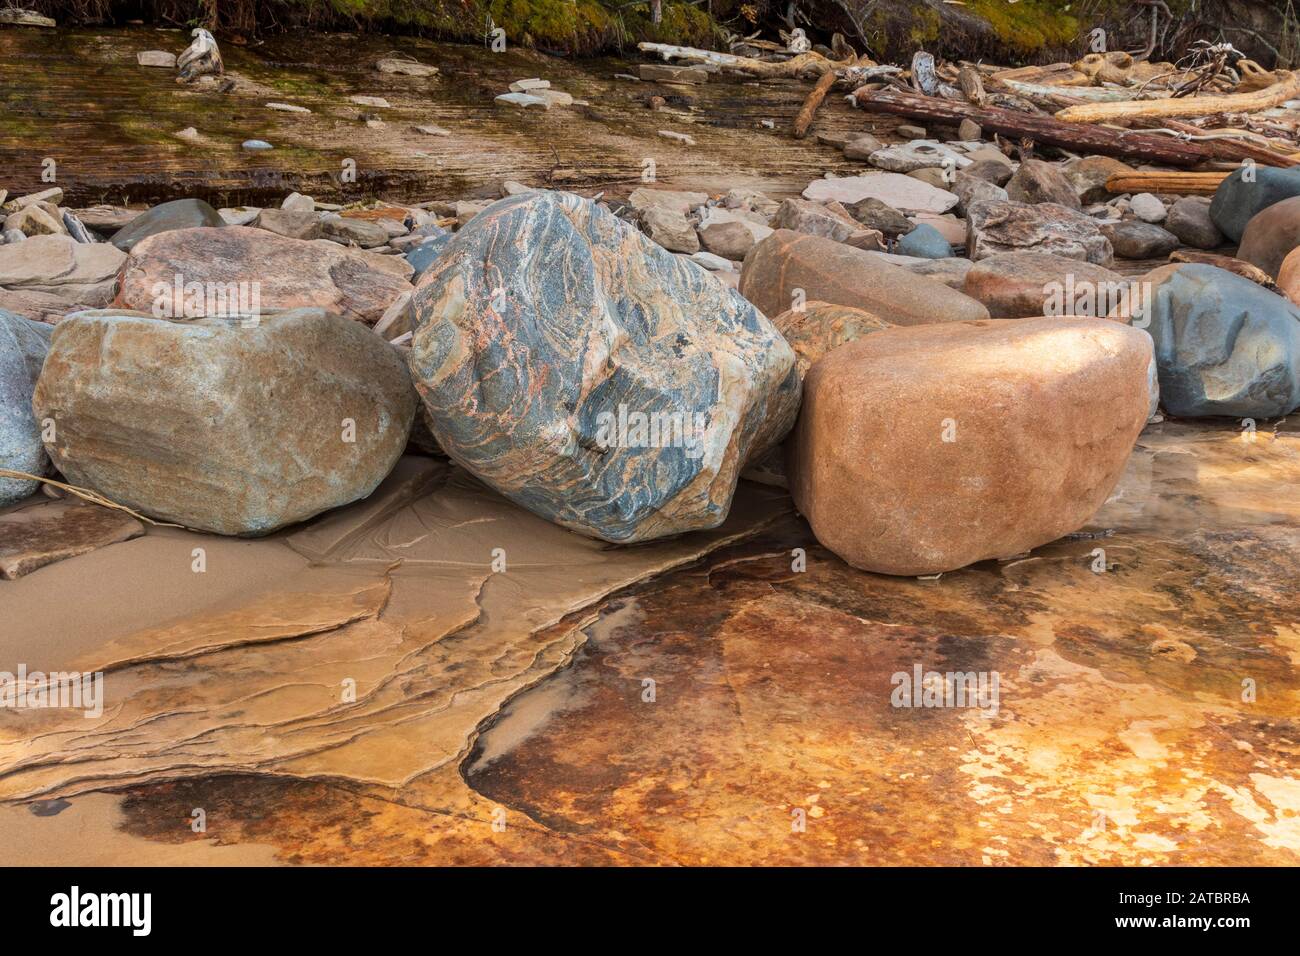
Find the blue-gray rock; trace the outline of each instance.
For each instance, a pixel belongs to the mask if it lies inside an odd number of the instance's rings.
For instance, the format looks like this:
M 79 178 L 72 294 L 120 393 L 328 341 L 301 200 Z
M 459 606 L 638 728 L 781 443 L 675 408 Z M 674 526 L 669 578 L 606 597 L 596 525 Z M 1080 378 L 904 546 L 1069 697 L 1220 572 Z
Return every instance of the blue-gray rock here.
M 1300 166 L 1286 169 L 1257 166 L 1251 166 L 1235 170 L 1219 186 L 1211 202 L 1210 215 L 1216 226 L 1233 242 L 1240 242 L 1250 219 L 1262 210 L 1276 203 L 1300 194 Z M 1254 181 L 1245 180 L 1248 172 Z
M 717 526 L 726 518 L 739 473 L 747 460 L 774 446 L 793 424 L 799 398 L 793 351 L 760 311 L 699 266 L 664 250 L 602 207 L 573 194 L 546 191 L 521 194 L 492 204 L 464 226 L 420 283 L 413 298 L 416 325 L 409 360 L 439 444 L 453 459 L 519 505 L 574 531 L 613 542 L 632 542 Z
M 153 207 L 133 219 L 112 237 L 111 242 L 124 252 L 130 252 L 134 245 L 144 238 L 164 232 L 195 227 L 223 227 L 225 223 L 218 211 L 202 200 L 196 199 L 184 199 L 163 203 Z
M 440 258 L 453 237 L 451 233 L 444 233 L 407 250 L 405 257 L 407 261 L 414 269 L 414 281 L 418 281 L 423 274 Z
M 154 518 L 220 534 L 257 536 L 365 497 L 385 478 L 405 448 L 418 401 L 400 353 L 362 324 L 319 309 L 300 309 L 245 319 L 202 318 L 175 322 L 120 310 L 84 311 L 65 318 L 56 328 L 31 402 L 36 419 L 52 418 L 57 432 L 46 450 L 67 479 Z
M 894 251 L 898 254 L 929 259 L 942 259 L 949 258 L 954 254 L 951 245 L 935 227 L 926 223 L 921 223 L 898 240 Z
M 1158 368 L 1161 403 L 1172 415 L 1190 418 L 1216 416 L 1271 418 L 1286 415 L 1300 406 L 1300 307 L 1245 278 L 1206 264 L 1176 264 L 1152 270 L 1144 281 L 1149 283 L 1148 314 Z
M 32 394 L 47 352 L 53 326 L 26 319 L 11 312 L 0 310 L 0 468 L 41 475 L 47 471 L 48 459 L 42 444 L 40 426 L 32 411 Z M 27 497 L 37 489 L 36 481 L 0 477 L 0 506 L 8 505 Z

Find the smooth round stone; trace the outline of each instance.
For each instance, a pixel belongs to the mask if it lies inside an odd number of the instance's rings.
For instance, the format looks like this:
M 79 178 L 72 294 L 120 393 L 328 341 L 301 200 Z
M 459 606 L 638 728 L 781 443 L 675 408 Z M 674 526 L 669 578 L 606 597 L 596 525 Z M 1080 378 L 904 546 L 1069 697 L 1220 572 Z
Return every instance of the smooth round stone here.
M 241 145 L 243 149 L 251 151 L 259 151 L 270 150 L 274 148 L 270 143 L 260 140 L 252 139 L 244 141 Z
M 1276 280 L 1285 257 L 1300 244 L 1300 196 L 1282 200 L 1260 211 L 1248 223 L 1242 235 L 1237 257 L 1256 266 Z
M 149 313 L 162 306 L 170 316 L 205 314 L 210 304 L 231 314 L 254 304 L 261 310 L 318 307 L 374 325 L 399 295 L 410 292 L 411 266 L 399 256 L 382 256 L 346 248 L 328 240 L 302 240 L 285 237 L 260 228 L 228 226 L 218 229 L 201 228 L 172 230 L 151 236 L 137 243 L 121 269 L 117 305 Z M 206 292 L 228 290 L 235 295 L 205 296 L 195 302 L 184 290 L 192 282 Z
M 448 455 L 484 482 L 528 510 L 582 534 L 625 544 L 715 526 L 725 519 L 744 462 L 776 445 L 793 424 L 799 397 L 793 352 L 769 320 L 710 273 L 661 247 L 602 207 L 573 194 L 548 191 L 513 196 L 490 205 L 461 229 L 421 280 L 411 301 L 416 320 L 409 361 L 437 440 Z
M 1148 223 L 1159 223 L 1165 220 L 1167 216 L 1167 210 L 1163 203 L 1154 195 L 1150 193 L 1140 193 L 1133 196 L 1130 203 L 1130 209 L 1137 218 Z
M 953 570 L 983 559 L 1012 557 L 1083 527 L 1108 497 L 1148 416 L 1151 339 L 1142 331 L 1114 322 L 1076 317 L 951 323 L 881 330 L 835 349 L 809 369 L 800 420 L 786 448 L 791 494 L 821 543 L 855 568 L 888 574 L 923 575 Z
M 1300 195 L 1300 167 L 1283 169 L 1253 165 L 1235 170 L 1220 184 L 1211 202 L 1210 215 L 1220 230 L 1233 242 L 1240 242 L 1248 223 L 1258 212 L 1286 199 Z
M 1162 405 L 1174 416 L 1192 418 L 1219 416 L 1271 418 L 1288 414 L 1300 405 L 1300 309 L 1294 303 L 1241 276 L 1210 265 L 1190 263 L 1158 267 L 1143 278 L 1149 289 L 1141 315 L 1154 342 Z M 1131 319 L 1133 308 L 1116 313 L 1119 320 Z
M 896 254 L 928 259 L 941 259 L 950 258 L 953 254 L 952 247 L 946 238 L 933 225 L 921 223 L 898 240 L 895 247 Z
M 223 227 L 227 224 L 220 213 L 206 202 L 196 199 L 181 199 L 157 205 L 136 216 L 116 233 L 111 240 L 112 244 L 124 252 L 130 252 L 137 243 L 148 237 L 169 231 L 200 227 Z
M 772 321 L 795 352 L 798 372 L 801 379 L 812 365 L 834 349 L 871 333 L 894 326 L 890 323 L 867 311 L 846 306 L 820 302 L 810 302 L 802 309 L 786 311 Z

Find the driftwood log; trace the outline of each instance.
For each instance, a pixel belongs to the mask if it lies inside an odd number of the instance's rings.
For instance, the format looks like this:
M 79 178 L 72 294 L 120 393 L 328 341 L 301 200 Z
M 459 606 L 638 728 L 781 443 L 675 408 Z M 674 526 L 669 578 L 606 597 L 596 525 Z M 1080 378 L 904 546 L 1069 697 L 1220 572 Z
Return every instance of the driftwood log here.
M 1130 173 L 1119 173 L 1111 176 L 1106 182 L 1105 187 L 1108 192 L 1117 194 L 1146 192 L 1185 195 L 1213 195 L 1222 182 L 1230 173 L 1226 171 L 1204 172 L 1191 172 L 1135 171 Z
M 968 102 L 977 106 L 983 106 L 988 102 L 982 78 L 978 70 L 970 64 L 964 64 L 959 70 L 957 79 L 959 88 Z
M 816 52 L 805 52 L 779 62 L 770 62 L 732 54 L 651 42 L 638 43 L 638 49 L 647 54 L 658 54 L 666 61 L 679 60 L 687 64 L 710 65 L 743 73 L 760 78 L 796 78 L 808 75 L 820 75 L 862 63 L 856 58 L 838 62 L 827 58 Z
M 852 96 L 857 105 L 869 110 L 954 125 L 967 118 L 972 119 L 987 133 L 997 133 L 1016 139 L 1025 139 L 1082 153 L 1095 153 L 1120 158 L 1183 167 L 1193 166 L 1216 157 L 1215 148 L 1162 135 L 1079 123 L 1066 123 L 1047 115 L 1028 114 L 992 107 L 979 108 L 969 104 L 888 90 L 875 91 L 859 88 Z M 1284 158 L 1279 158 L 1274 165 L 1289 165 Z
M 1255 112 L 1277 106 L 1300 95 L 1300 73 L 1291 73 L 1281 82 L 1257 91 L 1214 96 L 1200 96 L 1112 103 L 1092 103 L 1067 107 L 1056 114 L 1056 118 L 1064 122 L 1089 123 L 1102 123 L 1126 119 L 1164 117 L 1192 117 L 1224 112 Z
M 1267 289 L 1281 295 L 1285 295 L 1273 279 L 1265 272 L 1252 264 L 1230 256 L 1185 249 L 1181 249 L 1169 254 L 1170 263 L 1188 263 L 1205 264 L 1226 270 L 1258 284 Z
M 837 80 L 837 75 L 833 72 L 826 72 L 817 81 L 814 87 L 807 97 L 795 119 L 793 126 L 793 136 L 798 139 L 803 139 L 807 134 L 817 111 L 828 93 Z

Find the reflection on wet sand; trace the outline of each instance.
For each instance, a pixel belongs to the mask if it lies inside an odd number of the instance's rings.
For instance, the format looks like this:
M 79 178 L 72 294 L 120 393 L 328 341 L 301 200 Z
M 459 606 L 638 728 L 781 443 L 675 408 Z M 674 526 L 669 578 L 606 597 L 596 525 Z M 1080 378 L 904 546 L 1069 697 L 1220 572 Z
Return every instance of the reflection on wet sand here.
M 1116 493 L 1087 529 L 1026 556 L 924 580 L 860 574 L 818 547 L 783 495 L 747 486 L 723 529 L 626 550 L 583 540 L 523 514 L 446 465 L 407 458 L 377 498 L 240 553 L 272 571 L 186 615 L 163 600 L 94 643 L 80 636 L 59 664 L 106 669 L 107 709 L 99 722 L 50 711 L 5 713 L 0 730 L 0 838 L 20 825 L 56 846 L 75 837 L 67 810 L 43 816 L 33 810 L 113 790 L 120 805 L 94 818 L 132 842 L 193 853 L 193 845 L 272 847 L 279 863 L 1100 863 L 1291 864 L 1300 860 L 1300 631 L 1292 597 L 1300 540 L 1300 438 L 1294 428 L 1262 428 L 1252 444 L 1225 425 L 1160 424 L 1147 428 Z M 896 707 L 896 676 L 919 668 L 923 673 L 997 675 L 997 706 Z M 129 578 L 128 550 L 184 533 L 150 534 L 6 583 L 30 614 L 63 570 L 117 553 L 116 572 Z M 26 623 L 24 640 L 5 639 L 5 659 L 39 651 L 41 627 Z M 193 808 L 206 810 L 206 832 L 191 830 Z M 491 568 L 495 547 L 505 549 L 505 571 Z

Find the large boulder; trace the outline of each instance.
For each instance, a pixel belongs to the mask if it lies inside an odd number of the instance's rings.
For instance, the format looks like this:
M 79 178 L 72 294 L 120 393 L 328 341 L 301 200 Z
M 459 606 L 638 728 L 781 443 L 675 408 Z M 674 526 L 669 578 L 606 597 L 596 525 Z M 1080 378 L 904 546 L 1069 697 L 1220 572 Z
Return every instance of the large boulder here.
M 412 301 L 417 322 L 408 359 L 438 442 L 450 457 L 514 502 L 569 529 L 612 542 L 633 542 L 719 525 L 727 515 L 738 476 L 746 460 L 777 444 L 792 424 L 799 400 L 793 352 L 765 316 L 703 269 L 662 249 L 589 199 L 561 192 L 538 192 L 507 198 L 489 206 L 460 231 L 422 279 Z
M 1219 185 L 1211 202 L 1210 215 L 1217 227 L 1233 242 L 1240 242 L 1248 223 L 1258 212 L 1286 199 L 1300 195 L 1300 166 L 1284 169 L 1252 165 L 1235 170 Z
M 1291 251 L 1300 245 L 1300 195 L 1275 203 L 1257 213 L 1248 223 L 1241 237 L 1237 258 L 1255 265 L 1275 280 L 1278 276 L 1282 262 Z
M 987 318 L 987 310 L 977 302 L 943 284 L 886 262 L 877 255 L 823 238 L 779 230 L 755 247 L 745 259 L 740 280 L 740 293 L 767 315 L 775 316 L 810 300 L 862 308 L 893 324 L 910 325 Z
M 171 317 L 206 315 L 210 303 L 248 302 L 256 299 L 261 311 L 316 307 L 373 325 L 402 292 L 410 292 L 412 267 L 401 258 L 350 250 L 328 240 L 303 241 L 277 235 L 262 229 L 230 226 L 219 229 L 199 228 L 168 231 L 140 241 L 133 249 L 122 270 L 116 306 Z M 192 289 L 205 294 L 198 298 L 187 293 Z M 227 307 L 224 314 L 241 311 Z
M 1102 265 L 1109 265 L 1113 259 L 1112 245 L 1101 232 L 1097 221 L 1073 209 L 1047 202 L 1032 204 L 1010 201 L 984 200 L 971 203 L 967 211 L 968 219 L 967 253 L 973 261 L 1000 253 L 1019 251 L 1045 252 Z
M 155 518 L 226 535 L 261 535 L 371 494 L 406 447 L 417 400 L 400 353 L 362 325 L 317 309 L 301 309 L 245 321 L 209 318 L 174 322 L 121 311 L 81 312 L 58 324 L 32 401 L 36 417 L 54 419 L 56 440 L 46 448 L 67 479 Z
M 804 407 L 787 448 L 791 493 L 820 542 L 856 568 L 889 574 L 920 575 L 949 571 L 980 560 L 1015 556 L 1080 528 L 1111 492 L 1148 414 L 1151 341 L 1147 334 L 1119 323 L 1079 318 L 1041 318 L 1010 321 L 990 320 L 882 330 L 833 350 L 812 367 L 805 380 Z
M 107 243 L 79 243 L 66 235 L 46 235 L 33 237 L 17 243 L 0 245 L 0 287 L 13 291 L 54 296 L 70 306 L 75 305 L 92 308 L 103 306 L 112 299 L 117 273 L 126 258 L 122 252 Z
M 201 199 L 180 199 L 155 206 L 134 217 L 113 235 L 111 243 L 124 252 L 130 252 L 138 242 L 148 237 L 169 231 L 202 227 L 225 227 L 225 222 L 217 210 Z
M 1162 404 L 1174 416 L 1192 418 L 1218 416 L 1270 418 L 1288 414 L 1300 405 L 1300 307 L 1241 276 L 1209 265 L 1188 263 L 1158 267 L 1143 278 L 1147 289 L 1143 314 L 1154 342 Z M 1115 317 L 1126 321 L 1133 309 L 1119 309 Z
M 49 465 L 42 443 L 41 428 L 32 411 L 32 394 L 49 346 L 52 326 L 30 320 L 0 309 L 0 468 L 42 476 Z M 11 504 L 26 497 L 35 491 L 38 482 L 0 476 L 0 507 Z
M 1048 315 L 1061 316 L 1106 317 L 1130 289 L 1130 280 L 1104 267 L 1048 253 L 1022 252 L 993 255 L 975 263 L 966 274 L 964 290 L 967 295 L 984 304 L 993 318 L 1022 318 Z

